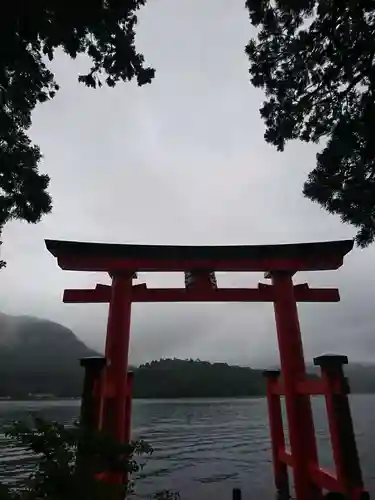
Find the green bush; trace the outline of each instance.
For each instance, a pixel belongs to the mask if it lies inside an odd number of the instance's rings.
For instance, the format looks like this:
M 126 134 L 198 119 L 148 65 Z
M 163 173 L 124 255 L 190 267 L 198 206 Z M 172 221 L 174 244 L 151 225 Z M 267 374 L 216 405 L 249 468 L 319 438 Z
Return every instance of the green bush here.
M 77 422 L 70 428 L 56 422 L 50 422 L 40 418 L 34 418 L 32 427 L 22 422 L 17 422 L 11 425 L 6 431 L 7 437 L 34 453 L 38 457 L 35 469 L 27 479 L 16 486 L 9 486 L 0 483 L 0 500 L 101 500 L 124 499 L 135 493 L 133 475 L 141 470 L 146 465 L 138 460 L 142 457 L 152 454 L 152 447 L 142 440 L 132 441 L 128 444 L 120 444 L 111 436 L 103 432 L 93 432 L 84 430 Z M 98 479 L 96 475 L 103 472 L 118 473 L 127 473 L 129 478 L 127 484 L 113 484 Z M 155 493 L 154 498 L 158 500 L 177 500 L 180 494 L 167 491 Z

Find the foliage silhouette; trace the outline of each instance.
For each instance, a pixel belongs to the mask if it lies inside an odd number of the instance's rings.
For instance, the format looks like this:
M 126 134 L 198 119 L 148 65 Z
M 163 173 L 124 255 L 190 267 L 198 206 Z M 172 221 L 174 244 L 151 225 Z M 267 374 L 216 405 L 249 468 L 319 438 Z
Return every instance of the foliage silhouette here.
M 32 426 L 21 422 L 14 423 L 7 431 L 7 436 L 16 442 L 36 454 L 38 458 L 36 469 L 24 483 L 13 488 L 0 483 L 0 500 L 104 500 L 110 498 L 126 498 L 135 493 L 134 481 L 129 480 L 128 485 L 121 485 L 113 484 L 97 479 L 94 474 L 102 472 L 127 472 L 130 477 L 141 470 L 144 465 L 138 462 L 139 457 L 151 454 L 153 450 L 148 444 L 141 440 L 132 442 L 126 445 L 118 444 L 111 436 L 98 432 L 89 432 L 82 429 L 77 422 L 71 429 L 56 422 L 50 422 L 40 418 L 35 418 Z M 162 500 L 173 500 L 179 498 L 178 494 L 168 491 L 157 493 L 154 498 Z M 82 467 L 89 457 L 90 467 Z
M 375 3 L 368 0 L 345 0 L 334 2 L 326 0 L 246 0 L 252 24 L 260 29 L 256 39 L 251 39 L 245 50 L 249 58 L 251 81 L 255 87 L 265 88 L 267 99 L 260 111 L 266 125 L 265 140 L 283 151 L 287 140 L 298 139 L 308 142 L 316 142 L 324 138 L 328 141 L 325 147 L 317 156 L 317 166 L 309 175 L 303 189 L 304 195 L 357 228 L 356 242 L 363 248 L 375 240 L 375 143 L 372 136 L 375 123 Z
M 144 65 L 144 57 L 135 50 L 135 29 L 138 9 L 145 4 L 147 0 L 97 0 L 84 6 L 79 3 L 68 3 L 57 0 L 40 0 L 31 3 L 20 0 L 9 1 L 0 18 L 0 122 L 0 230 L 9 219 L 20 219 L 32 223 L 38 222 L 43 215 L 52 211 L 51 198 L 47 191 L 49 180 L 47 175 L 39 173 L 38 166 L 42 157 L 39 147 L 33 144 L 26 133 L 31 124 L 31 114 L 37 104 L 54 98 L 59 87 L 48 64 L 55 57 L 56 49 L 60 48 L 73 59 L 79 54 L 85 54 L 91 59 L 92 65 L 88 74 L 78 76 L 79 81 L 92 88 L 100 87 L 104 84 L 112 88 L 120 81 L 129 81 L 135 78 L 140 86 L 151 82 L 154 76 L 154 70 Z

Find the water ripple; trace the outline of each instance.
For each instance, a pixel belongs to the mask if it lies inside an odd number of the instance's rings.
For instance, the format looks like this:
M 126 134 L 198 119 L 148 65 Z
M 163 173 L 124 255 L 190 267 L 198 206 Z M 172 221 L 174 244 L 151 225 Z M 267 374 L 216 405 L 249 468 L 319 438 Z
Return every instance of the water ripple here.
M 226 500 L 230 498 L 232 488 L 241 487 L 245 496 L 270 500 L 274 498 L 271 458 L 266 403 L 262 398 L 235 400 L 172 400 L 158 401 L 134 400 L 133 431 L 135 438 L 142 437 L 154 447 L 154 454 L 145 460 L 146 466 L 138 476 L 137 490 L 141 498 L 145 498 L 153 492 L 168 489 L 179 491 L 183 500 L 204 500 L 211 498 Z M 354 396 L 351 401 L 357 433 L 357 438 L 367 487 L 375 493 L 375 451 L 371 445 L 375 430 L 375 408 L 375 396 Z M 70 425 L 78 417 L 79 403 L 75 401 L 52 401 L 48 402 L 0 402 L 0 424 L 7 424 L 11 421 L 25 418 L 32 413 Z M 0 434 L 0 480 L 12 484 L 28 476 L 35 466 L 36 457 L 7 440 L 4 434 Z M 332 456 L 328 434 L 324 402 L 318 399 L 314 404 L 314 418 L 316 427 L 321 465 L 332 466 Z

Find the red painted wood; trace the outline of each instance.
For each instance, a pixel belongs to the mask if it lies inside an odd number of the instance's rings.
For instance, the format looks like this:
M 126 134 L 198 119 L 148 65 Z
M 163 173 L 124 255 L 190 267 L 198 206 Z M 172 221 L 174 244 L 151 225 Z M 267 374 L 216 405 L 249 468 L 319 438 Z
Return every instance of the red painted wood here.
M 336 468 L 337 478 L 340 490 L 345 495 L 348 500 L 358 500 L 358 495 L 364 488 L 359 458 L 356 443 L 348 396 L 349 388 L 345 379 L 342 366 L 337 366 L 331 369 L 322 365 L 322 377 L 328 388 L 325 398 L 334 460 Z
M 104 421 L 110 421 L 108 431 L 113 432 L 116 437 L 120 442 L 124 442 L 125 434 L 124 424 L 125 420 L 126 378 L 128 366 L 128 357 L 130 337 L 131 295 L 132 279 L 128 275 L 116 274 L 113 278 L 111 292 L 112 292 L 109 310 L 106 341 L 105 354 L 107 361 L 106 379 L 105 384 L 114 387 L 115 394 L 113 398 L 105 397 L 103 407 Z
M 275 299 L 274 291 L 271 285 L 262 285 L 257 289 L 235 289 L 197 290 L 180 288 L 172 289 L 160 289 L 152 288 L 148 289 L 137 285 L 132 287 L 132 302 L 245 302 L 273 302 Z M 106 303 L 110 301 L 111 294 L 111 290 L 110 286 L 102 285 L 97 285 L 97 289 L 82 289 L 80 290 L 68 289 L 64 291 L 63 300 L 64 303 Z M 294 293 L 297 302 L 336 302 L 340 300 L 338 289 L 319 289 L 299 288 L 296 286 Z
M 109 303 L 111 295 L 110 286 L 109 290 L 103 289 L 104 290 L 90 289 L 68 289 L 64 290 L 63 295 L 63 302 L 66 303 Z
M 315 484 L 321 488 L 329 491 L 340 492 L 340 487 L 336 477 L 332 473 L 332 472 L 320 467 L 315 463 L 309 463 L 309 472 L 311 477 Z
M 317 487 L 321 489 L 325 489 L 329 491 L 336 491 L 340 492 L 340 486 L 337 479 L 332 472 L 324 468 L 319 467 L 318 463 L 310 462 L 308 465 L 308 469 L 311 479 Z M 294 467 L 295 461 L 291 453 L 282 448 L 279 451 L 279 459 L 285 464 L 292 468 Z
M 296 391 L 300 394 L 308 395 L 312 396 L 317 395 L 341 394 L 341 384 L 335 381 L 332 385 L 328 385 L 325 380 L 319 378 L 317 379 L 307 379 L 299 381 L 296 385 Z M 275 395 L 281 396 L 285 395 L 285 390 L 283 382 L 280 380 L 272 386 L 272 390 Z
M 315 432 L 310 400 L 309 396 L 297 395 L 297 382 L 305 377 L 306 373 L 298 314 L 292 279 L 290 273 L 277 272 L 272 274 L 272 280 L 277 297 L 274 305 L 282 374 L 285 392 L 285 400 L 291 450 L 294 462 L 293 475 L 297 500 L 320 500 L 322 496 L 321 490 L 313 484 L 309 475 L 308 466 L 309 462 L 318 462 L 318 458 L 315 437 Z
M 294 461 L 293 457 L 290 452 L 289 452 L 284 448 L 280 448 L 278 452 L 278 456 L 281 461 L 291 467 L 293 467 L 294 463 Z
M 189 270 L 194 264 L 194 269 L 199 270 L 211 269 L 215 271 L 245 271 L 264 272 L 274 270 L 288 271 L 329 270 L 337 269 L 343 265 L 343 256 L 328 256 L 322 257 L 318 255 L 314 258 L 285 259 L 281 258 L 269 259 L 250 259 L 218 260 L 212 259 L 191 261 L 191 260 L 176 259 L 164 260 L 156 259 L 114 258 L 98 256 L 82 257 L 78 256 L 58 256 L 58 265 L 65 270 L 70 270 L 96 272 L 126 271 L 139 272 L 153 272 L 164 271 L 175 272 Z
M 328 390 L 327 386 L 323 380 L 319 379 L 307 379 L 297 383 L 297 393 L 305 395 L 325 395 Z
M 279 449 L 285 449 L 285 441 L 282 416 L 281 404 L 279 396 L 275 395 L 274 388 L 278 381 L 277 376 L 268 374 L 267 376 L 266 386 L 266 390 L 268 409 L 269 422 L 271 439 L 274 474 L 275 485 L 278 498 L 290 498 L 289 480 L 287 466 L 279 457 Z
M 285 391 L 283 382 L 281 381 L 283 380 L 279 380 L 274 384 L 272 386 L 269 390 L 273 391 L 273 393 L 274 395 L 281 396 L 285 395 Z

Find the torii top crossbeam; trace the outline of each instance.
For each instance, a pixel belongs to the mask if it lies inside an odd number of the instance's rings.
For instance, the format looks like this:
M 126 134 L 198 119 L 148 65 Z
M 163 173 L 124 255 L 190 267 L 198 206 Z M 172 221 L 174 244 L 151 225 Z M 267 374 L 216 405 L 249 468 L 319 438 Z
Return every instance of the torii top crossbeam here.
M 62 269 L 69 270 L 97 272 L 101 271 L 105 272 L 118 271 L 147 272 L 167 271 L 171 272 L 192 270 L 233 271 L 299 271 L 330 270 L 337 269 L 342 265 L 344 256 L 353 249 L 353 240 L 348 240 L 324 242 L 274 245 L 226 246 L 166 246 L 92 243 L 53 240 L 46 240 L 46 248 L 58 259 L 58 264 Z

